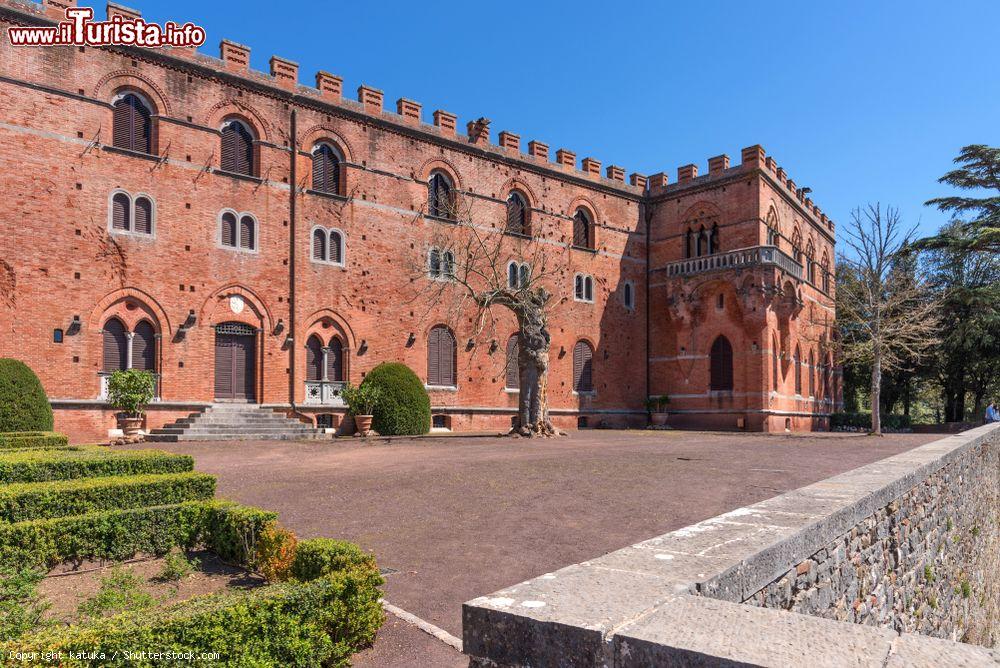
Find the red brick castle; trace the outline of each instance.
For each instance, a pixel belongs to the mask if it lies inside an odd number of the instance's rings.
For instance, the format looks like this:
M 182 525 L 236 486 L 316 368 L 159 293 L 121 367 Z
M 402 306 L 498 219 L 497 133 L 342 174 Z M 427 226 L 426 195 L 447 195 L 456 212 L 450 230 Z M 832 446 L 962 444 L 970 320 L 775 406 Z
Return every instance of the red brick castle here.
M 144 368 L 156 373 L 158 398 L 147 414 L 150 429 L 221 400 L 248 401 L 336 426 L 344 412 L 337 391 L 386 359 L 405 362 L 426 380 L 437 426 L 463 430 L 508 427 L 517 405 L 516 379 L 504 370 L 514 319 L 498 341 L 472 343 L 472 324 L 429 299 L 404 267 L 426 262 L 428 282 L 441 279 L 448 259 L 432 242 L 449 221 L 441 203 L 456 196 L 472 202 L 483 226 L 505 219 L 511 245 L 530 237 L 545 242 L 567 269 L 565 284 L 554 284 L 549 399 L 553 421 L 562 428 L 647 425 L 646 398 L 667 394 L 673 426 L 763 431 L 825 429 L 839 398 L 839 372 L 832 352 L 834 225 L 759 145 L 743 149 L 737 166 L 725 155 L 709 159 L 705 175 L 694 165 L 679 167 L 674 184 L 662 173 L 647 177 L 562 150 L 503 131 L 493 140 L 488 120 L 473 121 L 462 134 L 455 116 L 402 97 L 387 111 L 381 91 L 362 84 L 350 100 L 337 76 L 319 71 L 314 86 L 301 85 L 296 63 L 273 56 L 269 74 L 248 69 L 250 48 L 224 39 L 218 58 L 189 49 L 113 47 L 12 47 L 6 32 L 10 25 L 51 25 L 73 0 L 0 4 L 0 274 L 0 356 L 22 358 L 38 373 L 54 405 L 57 428 L 81 439 L 105 438 L 116 419 L 102 398 L 108 373 L 119 368 Z M 109 4 L 108 13 L 134 15 L 136 11 Z

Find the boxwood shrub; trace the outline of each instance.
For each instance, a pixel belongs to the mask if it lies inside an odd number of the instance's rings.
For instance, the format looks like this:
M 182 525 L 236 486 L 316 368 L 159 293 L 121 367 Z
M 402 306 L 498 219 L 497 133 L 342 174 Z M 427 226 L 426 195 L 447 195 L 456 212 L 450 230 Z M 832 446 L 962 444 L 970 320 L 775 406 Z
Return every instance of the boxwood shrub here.
M 78 515 L 94 511 L 145 507 L 211 499 L 215 492 L 215 477 L 207 474 L 192 472 L 166 474 L 122 476 L 11 484 L 0 486 L 0 521 L 13 522 Z
M 41 449 L 67 447 L 69 442 L 67 436 L 53 432 L 14 432 L 12 433 L 0 433 L 0 451 L 7 450 Z
M 381 435 L 416 435 L 428 433 L 431 423 L 430 400 L 423 383 L 411 369 L 404 364 L 393 362 L 385 362 L 378 365 L 367 374 L 361 385 L 373 385 L 380 388 L 379 397 L 374 408 L 372 428 Z
M 276 520 L 276 513 L 219 500 L 212 500 L 131 509 L 91 512 L 83 515 L 27 521 L 0 525 L 0 567 L 49 567 L 65 561 L 77 563 L 87 559 L 123 560 L 141 554 L 165 555 L 173 547 L 193 548 L 200 545 L 210 548 L 229 562 L 244 566 L 248 565 L 247 555 L 253 555 L 255 537 L 269 524 Z
M 217 652 L 220 659 L 210 662 L 214 666 L 347 666 L 351 654 L 372 642 L 385 617 L 379 601 L 382 578 L 360 568 L 333 573 L 307 583 L 293 581 L 246 592 L 229 592 L 200 597 L 154 611 L 131 613 L 74 626 L 47 628 L 0 645 L 4 656 L 35 653 L 37 663 L 18 663 L 23 666 L 43 665 L 45 653 L 62 653 L 61 667 L 108 666 L 107 659 L 89 658 L 95 655 L 124 657 L 127 652 L 177 653 L 183 656 L 177 661 L 147 659 L 129 660 L 129 666 L 173 665 L 184 661 L 183 655 Z
M 831 418 L 831 430 L 869 431 L 871 427 L 871 412 L 858 412 L 848 413 L 832 413 Z M 883 430 L 896 431 L 904 431 L 911 429 L 911 422 L 910 417 L 905 415 L 883 414 L 880 419 Z
M 0 358 L 0 432 L 37 431 L 49 431 L 53 429 L 53 412 L 43 388 L 38 378 L 30 368 L 21 361 L 8 358 Z
M 98 446 L 79 446 L 70 448 L 46 450 L 29 450 L 8 452 L 0 451 L 0 483 L 41 482 L 45 481 L 107 476 L 189 472 L 193 470 L 193 458 L 188 455 L 175 454 L 157 450 L 114 451 Z
M 373 555 L 364 551 L 354 543 L 326 538 L 299 540 L 291 570 L 292 577 L 302 581 L 309 581 L 334 572 L 352 569 L 360 569 L 377 573 L 378 569 Z

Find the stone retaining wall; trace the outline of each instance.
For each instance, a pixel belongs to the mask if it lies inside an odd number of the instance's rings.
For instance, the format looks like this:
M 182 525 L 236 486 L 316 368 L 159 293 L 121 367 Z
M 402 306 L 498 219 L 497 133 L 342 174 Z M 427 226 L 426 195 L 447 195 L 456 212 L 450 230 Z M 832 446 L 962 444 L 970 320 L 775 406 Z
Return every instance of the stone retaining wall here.
M 1000 595 L 997 573 L 1000 548 L 1000 425 L 988 425 L 949 437 L 802 488 L 470 601 L 463 606 L 464 649 L 474 666 L 600 666 L 697 665 L 838 666 L 847 664 L 881 666 L 997 665 L 1000 653 L 954 639 L 995 646 Z

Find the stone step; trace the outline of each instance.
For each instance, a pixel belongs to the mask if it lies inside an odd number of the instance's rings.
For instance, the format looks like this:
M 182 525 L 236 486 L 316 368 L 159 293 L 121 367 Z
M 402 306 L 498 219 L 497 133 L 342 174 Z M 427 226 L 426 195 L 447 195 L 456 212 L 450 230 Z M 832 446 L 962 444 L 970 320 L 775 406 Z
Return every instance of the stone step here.
M 282 417 L 254 416 L 232 417 L 215 417 L 203 416 L 194 418 L 182 418 L 175 421 L 175 424 L 182 425 L 205 424 L 239 425 L 248 424 L 276 425 L 295 424 L 304 424 L 297 420 L 292 420 Z
M 273 440 L 315 440 L 324 438 L 324 435 L 313 431 L 301 433 L 291 433 L 267 434 L 253 433 L 245 434 L 191 434 L 187 433 L 173 434 L 158 434 L 154 433 L 147 435 L 145 440 L 151 442 L 207 441 L 217 441 L 224 440 L 228 441 Z

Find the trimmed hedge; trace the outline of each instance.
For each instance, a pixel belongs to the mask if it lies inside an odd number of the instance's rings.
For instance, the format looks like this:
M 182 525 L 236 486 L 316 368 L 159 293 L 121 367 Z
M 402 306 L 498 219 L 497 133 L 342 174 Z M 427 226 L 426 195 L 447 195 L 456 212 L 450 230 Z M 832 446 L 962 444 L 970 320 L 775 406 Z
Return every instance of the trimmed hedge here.
M 68 447 L 68 436 L 52 432 L 12 432 L 10 433 L 0 433 L 0 451 L 7 450 L 42 449 Z
M 37 431 L 49 431 L 53 429 L 53 412 L 40 381 L 33 371 L 21 361 L 8 358 L 0 358 L 0 432 Z
M 867 431 L 871 430 L 871 412 L 856 412 L 854 413 L 832 413 L 831 418 L 831 430 L 844 430 L 844 429 Z M 911 421 L 909 416 L 903 415 L 883 414 L 880 418 L 881 425 L 884 430 L 903 431 L 911 428 Z
M 84 446 L 72 448 L 49 450 L 30 450 L 7 452 L 0 451 L 0 483 L 22 483 L 122 475 L 133 475 L 188 472 L 193 470 L 194 462 L 192 456 L 175 454 L 157 450 L 114 451 L 98 446 Z
M 418 435 L 428 433 L 431 423 L 430 398 L 422 382 L 412 370 L 403 363 L 385 362 L 378 365 L 367 374 L 361 385 L 372 385 L 380 388 L 380 394 L 373 413 L 373 429 L 381 435 Z
M 362 568 L 334 573 L 307 583 L 289 582 L 242 593 L 230 592 L 200 597 L 156 611 L 125 614 L 76 626 L 47 628 L 0 645 L 5 657 L 17 652 L 36 657 L 17 665 L 30 666 L 45 665 L 45 654 L 61 653 L 60 665 L 65 667 L 108 666 L 108 659 L 88 658 L 92 654 L 123 657 L 128 652 L 190 653 L 197 658 L 201 653 L 218 652 L 220 658 L 211 665 L 231 667 L 262 666 L 347 666 L 352 653 L 372 642 L 385 617 L 379 601 L 382 578 Z M 188 662 L 182 657 L 176 660 L 130 659 L 127 665 L 141 667 Z
M 276 513 L 225 501 L 214 500 L 192 502 L 152 507 L 94 512 L 76 516 L 36 520 L 0 525 L 0 567 L 48 567 L 66 561 L 78 563 L 88 559 L 126 560 L 140 553 L 162 555 L 174 547 L 191 548 L 204 545 L 229 561 L 244 566 L 250 565 L 247 555 L 253 555 L 254 539 L 266 526 L 276 520 Z
M 291 576 L 301 581 L 309 581 L 339 571 L 354 569 L 378 572 L 374 556 L 365 552 L 357 545 L 350 542 L 326 538 L 299 540 L 291 570 Z
M 0 487 L 0 522 L 15 522 L 78 515 L 96 511 L 145 507 L 211 499 L 215 492 L 215 477 L 204 473 L 188 472 L 152 475 L 115 476 L 109 477 L 12 484 Z

